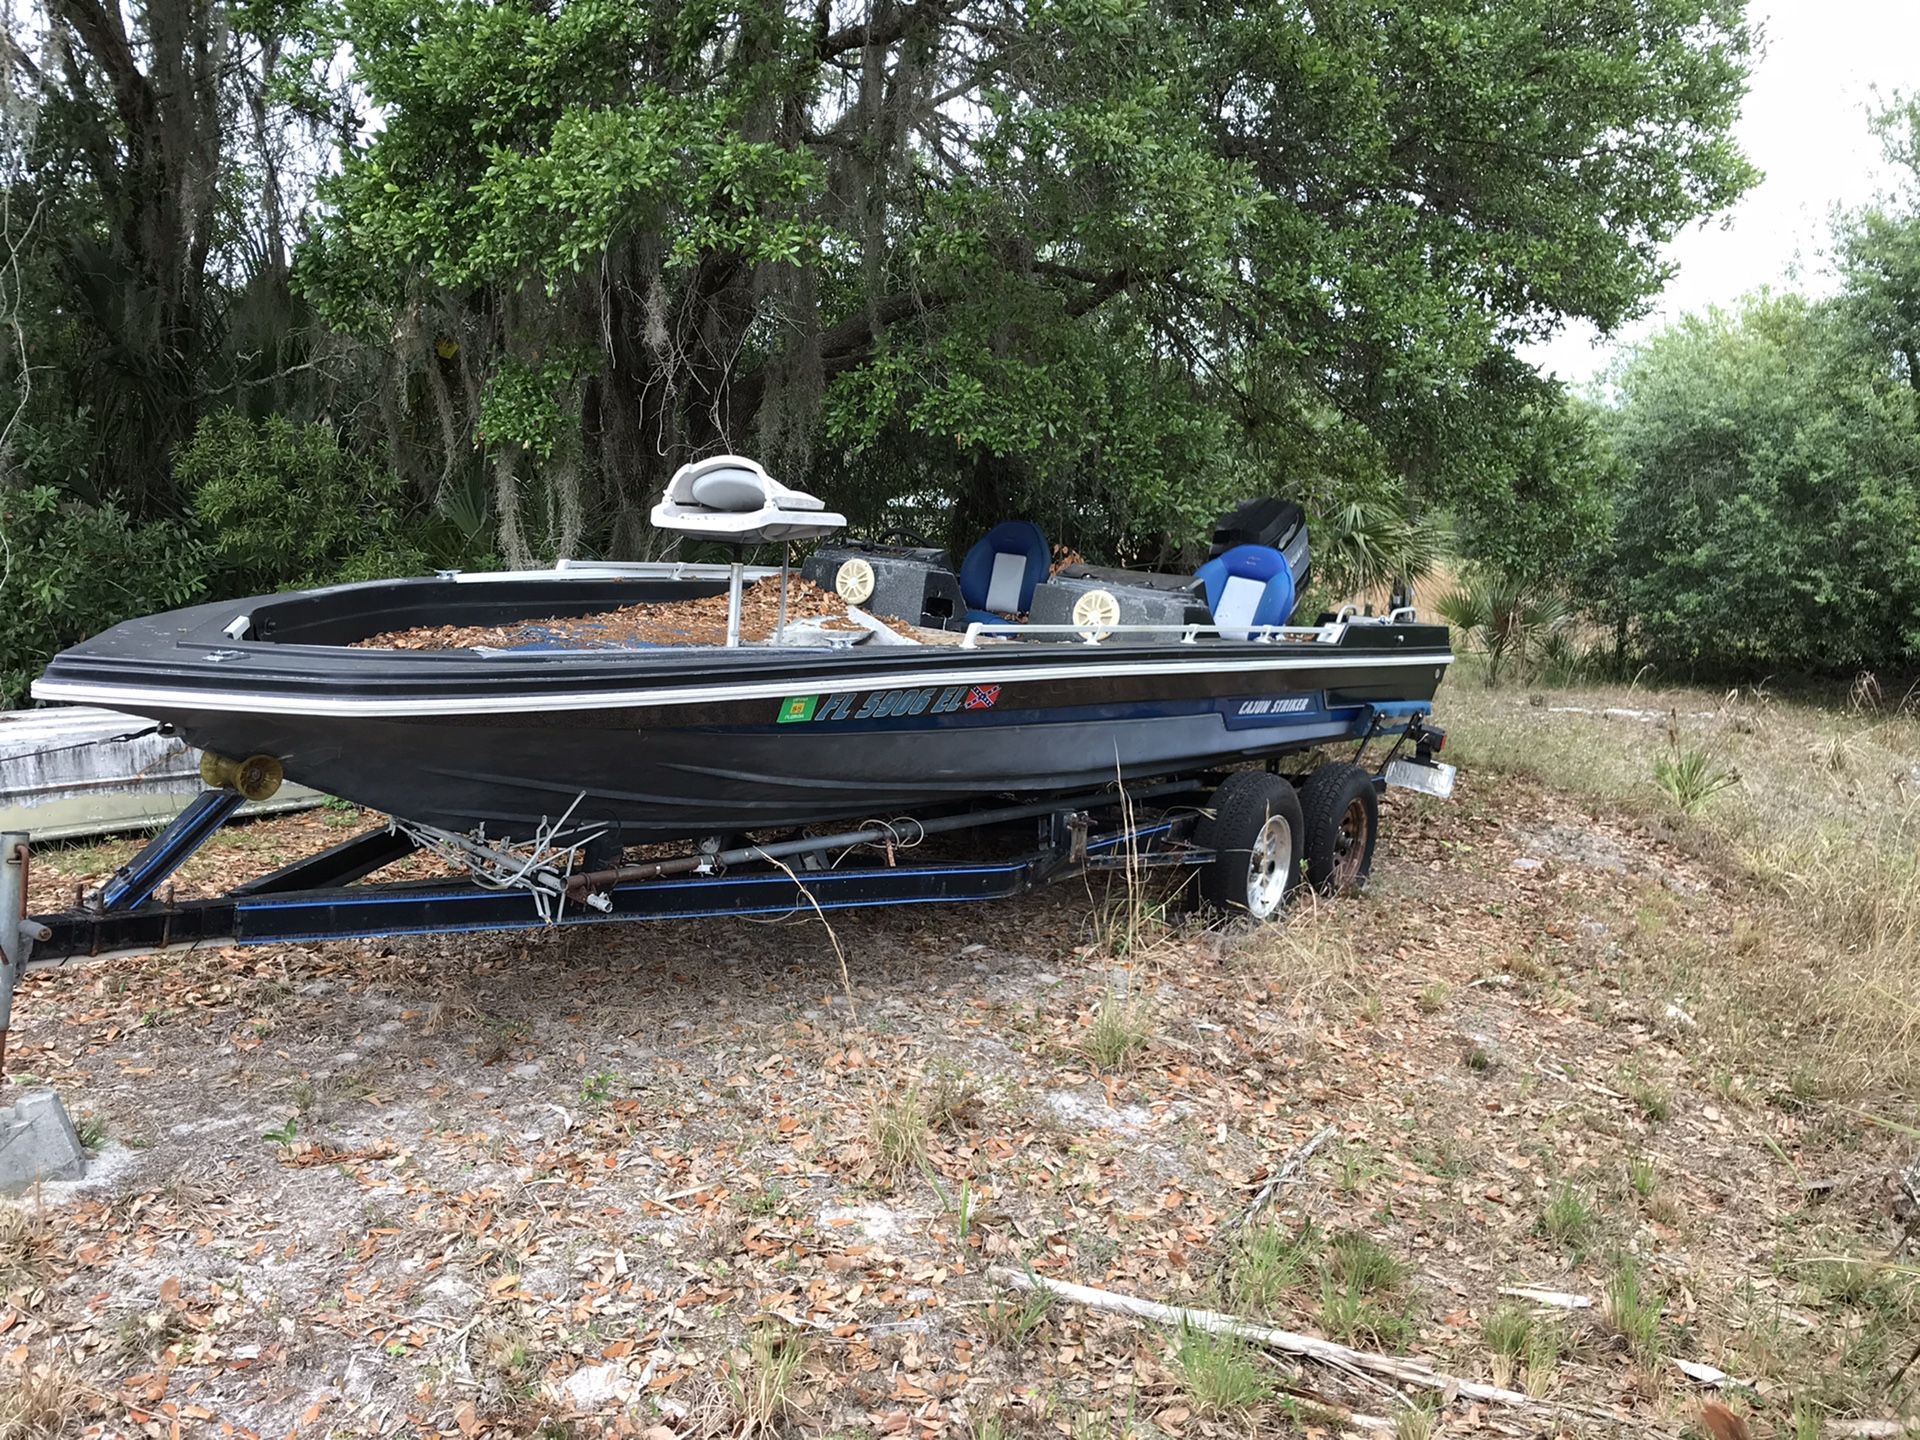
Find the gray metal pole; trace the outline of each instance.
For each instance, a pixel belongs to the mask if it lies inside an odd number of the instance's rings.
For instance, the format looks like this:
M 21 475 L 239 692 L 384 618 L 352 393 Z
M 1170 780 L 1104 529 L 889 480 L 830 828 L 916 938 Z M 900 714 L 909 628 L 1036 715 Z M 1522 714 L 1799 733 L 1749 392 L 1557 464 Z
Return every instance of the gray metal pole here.
M 743 563 L 736 548 L 730 571 L 729 598 L 726 640 L 727 647 L 737 647 L 740 641 L 742 592 L 743 588 Z
M 23 974 L 34 942 L 50 937 L 47 928 L 26 919 L 27 885 L 30 852 L 26 833 L 0 833 L 0 1083 L 4 1083 L 6 1047 L 16 981 Z
M 785 644 L 784 632 L 787 620 L 788 592 L 788 582 L 791 553 L 791 541 L 783 542 L 782 568 L 781 572 L 777 622 L 772 639 L 775 645 Z

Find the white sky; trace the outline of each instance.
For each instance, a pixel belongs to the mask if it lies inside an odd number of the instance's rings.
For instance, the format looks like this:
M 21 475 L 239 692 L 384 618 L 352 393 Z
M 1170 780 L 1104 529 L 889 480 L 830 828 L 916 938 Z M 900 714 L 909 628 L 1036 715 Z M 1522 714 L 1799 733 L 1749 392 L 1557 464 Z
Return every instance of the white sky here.
M 1870 200 L 1891 180 L 1866 119 L 1876 93 L 1920 90 L 1920 0 L 1750 0 L 1749 16 L 1763 27 L 1763 50 L 1736 131 L 1742 149 L 1765 177 L 1732 211 L 1685 231 L 1668 249 L 1679 270 L 1646 319 L 1629 323 L 1613 339 L 1601 339 L 1585 324 L 1522 352 L 1543 369 L 1577 385 L 1607 366 L 1620 342 L 1630 343 L 1687 312 L 1727 302 L 1763 285 L 1819 291 L 1832 285 L 1825 258 L 1828 219 L 1835 205 L 1854 207 Z

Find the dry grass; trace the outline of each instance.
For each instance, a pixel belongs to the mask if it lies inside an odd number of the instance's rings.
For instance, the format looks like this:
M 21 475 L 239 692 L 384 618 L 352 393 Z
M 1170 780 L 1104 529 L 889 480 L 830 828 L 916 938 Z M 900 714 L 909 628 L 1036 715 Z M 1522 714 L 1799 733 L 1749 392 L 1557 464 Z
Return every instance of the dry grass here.
M 888 1182 L 896 1181 L 906 1171 L 919 1169 L 926 1164 L 931 1128 L 925 1091 L 916 1080 L 879 1094 L 872 1104 L 870 1131 L 877 1169 Z
M 1554 1187 L 1547 1200 L 1540 1219 L 1540 1231 L 1573 1261 L 1583 1258 L 1593 1238 L 1597 1219 L 1591 1198 L 1582 1190 L 1564 1181 Z
M 1714 1000 L 1736 1013 L 1757 1008 L 1766 1018 L 1776 1061 L 1803 1072 L 1819 1093 L 1858 1096 L 1889 1088 L 1908 1099 L 1920 1091 L 1920 862 L 1920 719 L 1901 713 L 1870 715 L 1789 702 L 1758 691 L 1736 691 L 1716 700 L 1698 691 L 1603 687 L 1528 692 L 1450 685 L 1444 704 L 1454 742 L 1448 758 L 1481 772 L 1506 771 L 1607 799 L 1670 831 L 1679 842 L 1725 860 L 1752 885 L 1763 920 L 1742 933 L 1737 966 L 1722 971 Z M 1679 819 L 1652 762 L 1677 753 L 1713 753 L 1742 777 Z
M 1176 896 L 1165 887 L 1151 882 L 1150 871 L 1136 845 L 1130 840 L 1121 853 L 1123 864 L 1118 873 L 1107 873 L 1104 891 L 1096 890 L 1092 873 L 1088 877 L 1088 896 L 1093 905 L 1093 941 L 1095 952 L 1121 961 L 1134 961 L 1168 946 L 1175 936 L 1174 912 Z M 1131 799 L 1125 799 L 1120 810 L 1124 822 L 1130 829 L 1135 821 Z
M 922 1091 L 922 1108 L 929 1127 L 958 1134 L 984 1122 L 988 1104 L 979 1078 L 951 1063 L 943 1063 L 935 1066 Z
M 1150 1006 L 1142 1000 L 1109 991 L 1096 1011 L 1080 1045 L 1081 1052 L 1094 1064 L 1108 1071 L 1123 1069 L 1145 1049 L 1152 1035 L 1152 1014 Z
M 479 1383 L 482 1397 L 493 1404 L 509 1404 L 531 1398 L 537 1389 L 537 1382 L 542 1366 L 538 1333 L 510 1321 L 496 1321 L 476 1327 L 469 1349 L 475 1376 Z
M 1183 1328 L 1178 1335 L 1173 1355 L 1183 1388 L 1202 1415 L 1220 1419 L 1244 1418 L 1272 1396 L 1273 1390 L 1263 1371 L 1259 1357 L 1245 1341 L 1195 1328 Z
M 743 1440 L 781 1433 L 788 1413 L 794 1406 L 798 1380 L 807 1358 L 806 1337 L 801 1333 L 764 1324 L 755 1328 L 745 1349 L 734 1353 L 726 1381 L 734 1412 L 734 1433 Z
M 1266 1223 L 1249 1228 L 1241 1238 L 1230 1264 L 1229 1291 L 1232 1306 L 1240 1313 L 1262 1317 L 1278 1314 L 1283 1301 L 1306 1282 L 1320 1246 L 1320 1236 L 1310 1225 L 1297 1232 L 1278 1224 Z
M 51 1241 L 51 1229 L 43 1215 L 16 1204 L 0 1202 L 0 1298 L 44 1282 Z
M 1557 1320 L 1533 1315 L 1519 1305 L 1503 1304 L 1495 1309 L 1482 1324 L 1482 1340 L 1489 1353 L 1489 1371 L 1494 1384 L 1507 1388 L 1519 1381 L 1530 1395 L 1541 1396 L 1550 1388 L 1555 1368 L 1559 1362 L 1563 1338 Z
M 1031 1290 L 1002 1293 L 989 1301 L 983 1311 L 984 1330 L 990 1341 L 1003 1349 L 1014 1350 L 1022 1347 L 1047 1319 L 1056 1301 L 1052 1291 L 1036 1288 Z
M 1119 960 L 1136 960 L 1166 947 L 1176 934 L 1167 896 L 1149 885 L 1144 872 L 1134 870 L 1130 856 L 1128 868 L 1116 876 L 1103 894 L 1090 894 L 1094 908 L 1091 917 L 1093 947 L 1097 953 Z
M 1236 962 L 1254 978 L 1267 985 L 1278 986 L 1304 1006 L 1319 1009 L 1345 1009 L 1364 998 L 1360 980 L 1365 970 L 1354 941 L 1356 917 L 1352 903 L 1326 899 L 1304 886 L 1289 908 L 1284 924 L 1267 926 L 1251 932 L 1236 952 Z
M 1649 1368 L 1659 1360 L 1661 1348 L 1661 1324 L 1665 1303 L 1652 1289 L 1638 1262 L 1629 1257 L 1617 1257 L 1604 1289 L 1601 1307 L 1602 1317 L 1633 1357 Z
M 1394 1440 L 1431 1440 L 1438 1432 L 1439 1421 L 1435 1409 L 1427 1403 L 1407 1402 L 1402 1404 L 1393 1417 L 1393 1430 Z
M 43 1365 L 0 1377 L 0 1440 L 50 1440 L 73 1430 L 83 1416 L 86 1389 L 75 1376 L 61 1367 Z

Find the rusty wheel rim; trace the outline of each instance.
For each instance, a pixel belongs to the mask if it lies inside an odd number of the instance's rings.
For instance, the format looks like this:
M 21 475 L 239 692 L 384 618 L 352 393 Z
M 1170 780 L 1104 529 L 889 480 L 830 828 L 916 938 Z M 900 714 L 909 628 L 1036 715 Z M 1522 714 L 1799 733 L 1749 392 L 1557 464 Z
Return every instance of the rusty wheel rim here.
M 1337 889 L 1343 892 L 1352 891 L 1360 883 L 1371 837 L 1372 820 L 1363 797 L 1355 796 L 1343 813 L 1334 837 L 1334 880 Z

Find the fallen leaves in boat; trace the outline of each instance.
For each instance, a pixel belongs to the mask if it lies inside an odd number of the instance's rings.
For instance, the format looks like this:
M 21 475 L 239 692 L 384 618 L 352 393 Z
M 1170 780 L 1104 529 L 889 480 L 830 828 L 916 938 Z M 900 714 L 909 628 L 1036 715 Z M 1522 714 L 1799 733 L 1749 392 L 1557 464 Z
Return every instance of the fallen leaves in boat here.
M 580 616 L 535 618 L 494 626 L 427 626 L 388 632 L 355 643 L 358 648 L 428 651 L 466 649 L 612 649 L 658 645 L 722 645 L 726 639 L 728 596 L 724 593 L 695 599 L 651 602 Z M 864 628 L 848 617 L 846 603 L 838 596 L 797 575 L 788 580 L 787 619 L 790 625 L 803 619 L 826 628 L 857 634 Z M 745 643 L 762 643 L 771 639 L 779 619 L 780 580 L 769 576 L 744 587 L 741 606 L 741 637 Z

